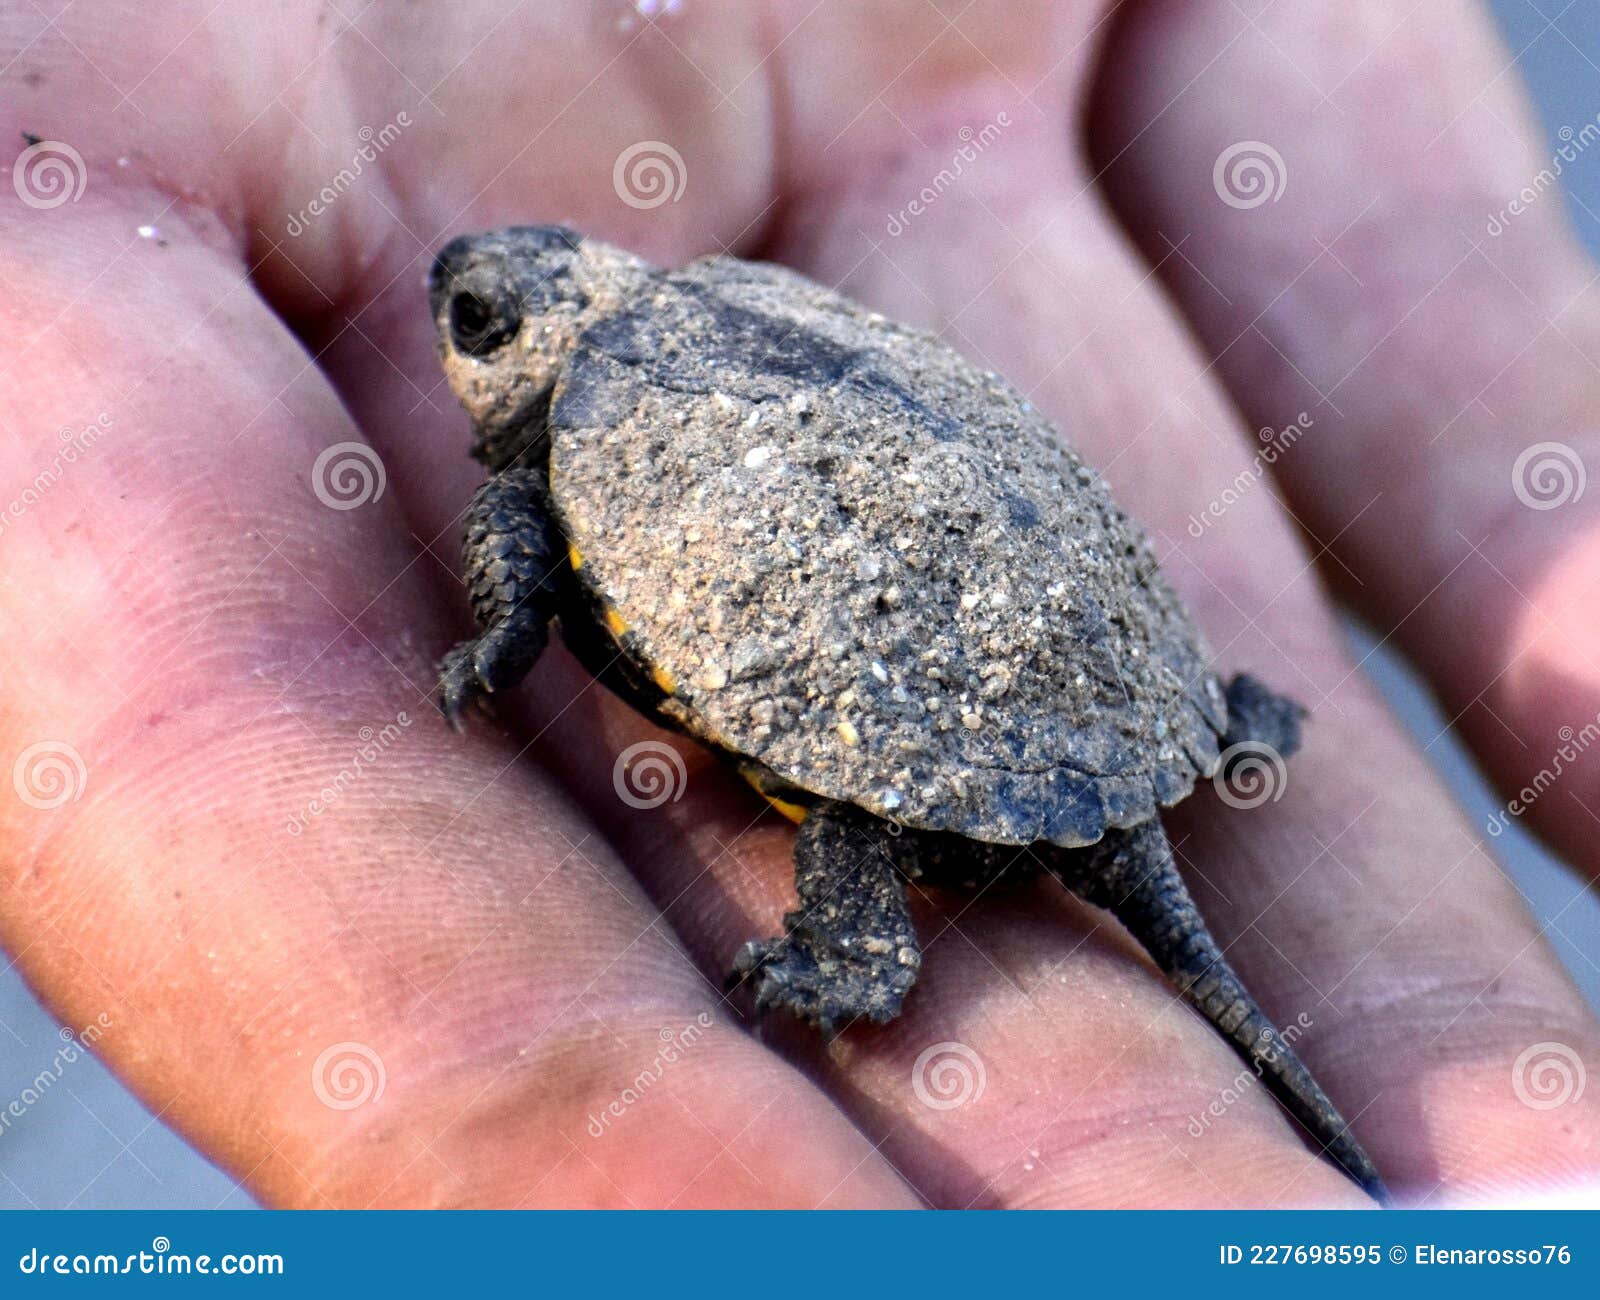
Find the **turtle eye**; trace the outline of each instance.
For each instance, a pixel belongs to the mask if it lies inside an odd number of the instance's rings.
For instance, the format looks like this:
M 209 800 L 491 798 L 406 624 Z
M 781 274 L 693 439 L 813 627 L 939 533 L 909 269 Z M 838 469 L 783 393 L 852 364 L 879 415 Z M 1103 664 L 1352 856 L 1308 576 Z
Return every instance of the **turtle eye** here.
M 516 334 L 519 322 L 514 316 L 474 293 L 463 291 L 452 297 L 449 312 L 449 322 L 452 341 L 457 350 L 473 356 L 485 356 L 497 350 Z

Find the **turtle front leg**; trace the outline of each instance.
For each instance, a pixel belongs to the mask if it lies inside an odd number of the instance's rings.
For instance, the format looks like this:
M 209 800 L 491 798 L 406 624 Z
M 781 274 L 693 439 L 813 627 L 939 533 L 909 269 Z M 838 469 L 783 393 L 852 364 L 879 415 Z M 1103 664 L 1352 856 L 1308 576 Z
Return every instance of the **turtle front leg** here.
M 465 578 L 475 616 L 484 631 L 449 651 L 440 664 L 439 705 L 451 725 L 460 731 L 465 709 L 480 695 L 516 685 L 531 669 L 548 642 L 548 628 L 557 600 L 556 573 L 565 561 L 546 512 L 544 476 L 536 470 L 513 468 L 494 475 L 480 488 L 466 511 L 463 540 Z
M 921 958 L 901 878 L 894 865 L 891 837 L 886 824 L 847 806 L 834 803 L 817 806 L 801 823 L 794 846 L 795 878 L 800 907 L 784 916 L 784 935 L 771 940 L 745 944 L 729 982 L 751 981 L 759 1013 L 778 1007 L 804 1019 L 829 1034 L 860 1018 L 881 1024 L 895 1019 L 920 970 Z

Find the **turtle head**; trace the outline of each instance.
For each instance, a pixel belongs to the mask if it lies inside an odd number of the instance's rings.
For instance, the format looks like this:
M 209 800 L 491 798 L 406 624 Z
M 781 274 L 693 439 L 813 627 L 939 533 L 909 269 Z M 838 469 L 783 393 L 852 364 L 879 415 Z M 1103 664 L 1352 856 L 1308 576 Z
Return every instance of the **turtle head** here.
M 473 420 L 476 437 L 475 454 L 496 471 L 539 450 L 551 393 L 562 361 L 590 315 L 594 255 L 579 234 L 559 225 L 509 227 L 454 239 L 437 253 L 429 274 L 428 291 L 442 359 L 450 386 Z

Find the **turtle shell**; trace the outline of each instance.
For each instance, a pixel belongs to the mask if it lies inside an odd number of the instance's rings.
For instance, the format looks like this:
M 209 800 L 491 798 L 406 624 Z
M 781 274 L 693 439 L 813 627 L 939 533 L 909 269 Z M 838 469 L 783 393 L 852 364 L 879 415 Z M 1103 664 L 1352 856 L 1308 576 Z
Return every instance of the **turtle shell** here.
M 1084 844 L 1152 817 L 1214 771 L 1227 708 L 1198 633 L 1160 574 L 1148 538 L 1112 501 L 1103 484 L 1020 393 L 928 335 L 893 323 L 801 277 L 774 267 L 715 257 L 651 278 L 649 290 L 585 329 L 558 378 L 550 410 L 552 503 L 585 585 L 602 604 L 624 653 L 668 692 L 659 709 L 681 729 L 763 767 L 789 785 L 911 826 L 1000 843 Z

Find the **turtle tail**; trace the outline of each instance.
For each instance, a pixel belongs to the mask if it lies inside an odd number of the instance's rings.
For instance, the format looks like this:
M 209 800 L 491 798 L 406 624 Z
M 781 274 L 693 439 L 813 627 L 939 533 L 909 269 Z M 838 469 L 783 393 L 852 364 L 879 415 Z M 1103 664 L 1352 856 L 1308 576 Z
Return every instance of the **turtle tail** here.
M 1077 853 L 1055 873 L 1086 901 L 1111 911 L 1139 942 L 1179 991 L 1225 1038 L 1266 1083 L 1274 1096 L 1326 1154 L 1382 1205 L 1393 1203 L 1380 1176 L 1335 1106 L 1232 969 L 1202 919 L 1176 867 L 1167 837 L 1157 819 L 1127 830 L 1109 832 L 1098 844 Z

